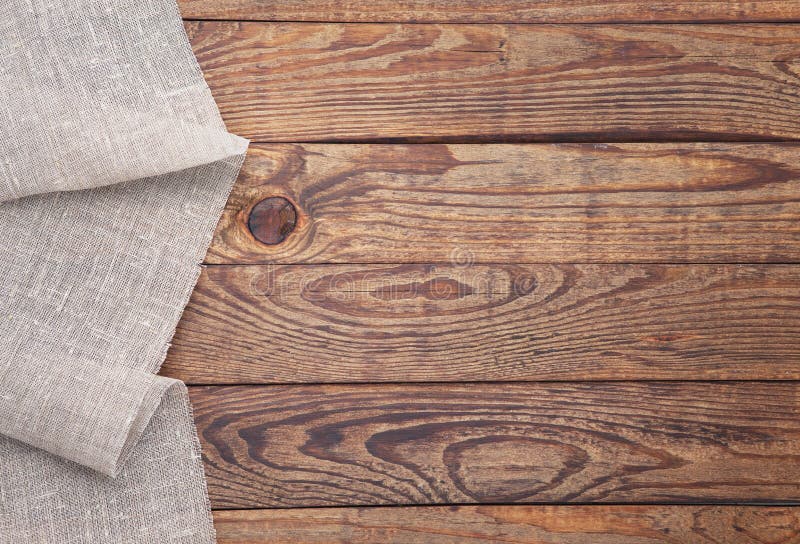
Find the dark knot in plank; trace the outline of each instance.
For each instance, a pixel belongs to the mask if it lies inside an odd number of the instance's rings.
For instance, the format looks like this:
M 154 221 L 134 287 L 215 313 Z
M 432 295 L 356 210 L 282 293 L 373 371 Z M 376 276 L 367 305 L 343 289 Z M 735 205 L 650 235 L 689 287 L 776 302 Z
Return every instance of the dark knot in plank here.
M 287 198 L 275 196 L 264 199 L 255 205 L 250 213 L 248 220 L 248 227 L 250 231 L 257 240 L 268 245 L 280 244 L 295 228 L 297 221 L 297 213 L 293 204 Z

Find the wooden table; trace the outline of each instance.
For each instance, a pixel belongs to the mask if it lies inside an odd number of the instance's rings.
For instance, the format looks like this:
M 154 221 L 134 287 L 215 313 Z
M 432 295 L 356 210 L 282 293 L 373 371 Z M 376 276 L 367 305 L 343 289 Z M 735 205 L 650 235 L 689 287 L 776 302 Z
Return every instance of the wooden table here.
M 530 0 L 181 0 L 190 40 L 230 130 L 254 140 L 162 372 L 190 383 L 220 543 L 797 543 L 800 537 L 800 143 L 800 2 L 785 0 L 726 1 Z

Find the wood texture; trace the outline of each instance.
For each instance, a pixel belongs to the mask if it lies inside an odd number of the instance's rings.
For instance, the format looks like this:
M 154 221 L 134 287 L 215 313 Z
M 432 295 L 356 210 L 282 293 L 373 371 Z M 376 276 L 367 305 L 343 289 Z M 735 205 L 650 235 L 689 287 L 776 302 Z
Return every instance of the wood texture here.
M 376 544 L 474 544 L 499 542 L 523 544 L 788 544 L 800 542 L 800 511 L 791 507 L 685 506 L 488 506 L 382 508 L 361 508 L 219 511 L 214 516 L 220 544 Z
M 179 326 L 162 373 L 193 383 L 210 384 L 261 383 L 631 379 L 800 379 L 800 268 L 793 266 L 705 265 L 513 265 L 440 266 L 426 265 L 380 266 L 337 265 L 333 266 L 217 266 L 205 268 Z
M 709 22 L 800 21 L 800 4 L 791 0 L 752 0 L 748 1 L 698 0 L 672 0 L 665 2 L 636 2 L 629 0 L 561 0 L 557 1 L 507 0 L 407 0 L 400 2 L 389 0 L 248 0 L 178 0 L 184 18 L 296 21 L 363 22 L 440 22 L 513 23 L 652 22 Z
M 211 500 L 217 508 L 468 503 L 621 503 L 800 503 L 800 412 L 798 383 L 724 383 L 684 382 L 618 383 L 600 382 L 587 384 L 456 384 L 339 386 L 193 387 L 190 392 L 202 444 Z
M 438 381 L 420 385 L 191 386 L 214 507 L 290 509 L 215 512 L 221 544 L 369 542 L 426 543 L 513 542 L 563 544 L 800 543 L 798 508 L 743 505 L 800 502 L 800 382 L 636 382 L 643 379 L 800 379 L 800 268 L 800 246 L 800 147 L 790 144 L 613 144 L 625 141 L 800 141 L 800 24 L 676 25 L 621 25 L 608 23 L 799 22 L 800 3 L 776 0 L 671 2 L 474 0 L 432 1 L 179 0 L 185 18 L 299 22 L 187 22 L 191 42 L 230 130 L 269 145 L 254 146 L 213 241 L 204 273 L 175 337 L 164 371 L 193 383 L 256 383 Z M 606 142 L 594 145 L 454 145 L 498 142 Z M 434 143 L 441 145 L 324 145 L 320 142 Z M 455 505 L 399 508 L 356 508 L 360 505 Z M 509 383 L 515 380 L 564 380 L 557 383 Z M 502 379 L 505 383 L 444 383 Z
M 261 145 L 252 147 L 216 232 L 207 263 L 358 263 L 693 262 L 800 262 L 800 147 L 796 144 L 715 144 L 405 145 Z M 252 209 L 263 199 L 281 195 L 293 203 L 298 213 L 295 230 L 279 245 L 264 245 L 248 229 Z
M 800 137 L 798 62 L 800 51 L 800 25 L 437 25 L 190 22 L 186 25 L 196 54 L 230 131 L 257 141 L 280 142 L 341 141 L 532 141 L 731 140 L 796 139 Z

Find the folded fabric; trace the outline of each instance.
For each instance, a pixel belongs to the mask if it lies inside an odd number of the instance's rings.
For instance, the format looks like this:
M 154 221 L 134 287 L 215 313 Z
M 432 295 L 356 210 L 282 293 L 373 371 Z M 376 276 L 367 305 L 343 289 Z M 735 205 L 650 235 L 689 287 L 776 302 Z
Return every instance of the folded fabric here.
M 0 8 L 0 215 L 0 543 L 212 543 L 214 536 L 200 453 L 184 384 L 156 375 L 199 272 L 199 267 L 244 156 L 248 141 L 227 132 L 188 43 L 174 0 L 6 0 Z

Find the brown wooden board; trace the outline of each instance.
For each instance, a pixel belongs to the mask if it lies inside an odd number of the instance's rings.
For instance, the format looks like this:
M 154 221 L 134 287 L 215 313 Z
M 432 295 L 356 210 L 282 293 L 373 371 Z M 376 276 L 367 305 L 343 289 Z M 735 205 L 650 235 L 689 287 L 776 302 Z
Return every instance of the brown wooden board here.
M 366 22 L 457 22 L 562 23 L 595 22 L 700 22 L 800 21 L 800 5 L 792 0 L 758 0 L 740 1 L 720 0 L 673 0 L 662 2 L 648 2 L 625 0 L 428 0 L 407 0 L 400 2 L 389 0 L 257 0 L 178 0 L 184 18 L 297 21 Z
M 177 332 L 163 372 L 196 384 L 307 384 L 190 387 L 214 508 L 279 508 L 270 510 L 216 511 L 220 544 L 367 542 L 717 543 L 794 542 L 800 540 L 798 509 L 751 505 L 769 503 L 800 504 L 800 382 L 647 382 L 638 380 L 799 380 L 800 253 L 800 147 L 785 141 L 800 140 L 800 24 L 800 9 L 800 3 L 774 0 L 739 2 L 677 0 L 673 2 L 472 0 L 432 1 L 179 0 L 191 41 L 230 131 L 256 140 L 215 236 L 200 282 Z M 756 24 L 615 24 L 731 22 Z M 427 382 L 439 383 L 359 384 L 341 382 Z M 587 142 L 545 145 L 524 142 Z
M 195 52 L 230 131 L 257 141 L 282 142 L 335 141 L 546 141 L 725 140 L 798 139 L 800 135 L 798 60 L 800 53 L 800 26 L 791 24 L 717 25 L 471 25 L 215 22 L 187 22 L 187 27 Z
M 364 263 L 709 262 L 800 262 L 800 146 L 793 144 L 694 143 L 690 144 L 340 145 L 253 145 L 218 228 L 206 260 L 210 263 Z M 296 217 L 278 205 L 258 206 L 261 201 L 281 196 L 296 209 Z
M 494 543 L 561 544 L 788 544 L 800 541 L 800 511 L 790 507 L 699 506 L 575 506 L 485 505 L 480 506 L 424 507 L 389 508 L 383 507 L 216 511 L 214 517 L 219 544 L 328 544 L 337 543 L 360 544 L 471 544 Z
M 498 503 L 800 503 L 800 405 L 800 383 L 600 382 L 546 384 L 472 384 L 194 387 L 189 390 L 202 443 L 211 500 L 217 508 Z
M 205 268 L 175 336 L 163 373 L 194 384 L 523 380 L 652 379 L 800 379 L 800 270 L 797 266 L 707 265 L 394 265 L 216 266 Z

